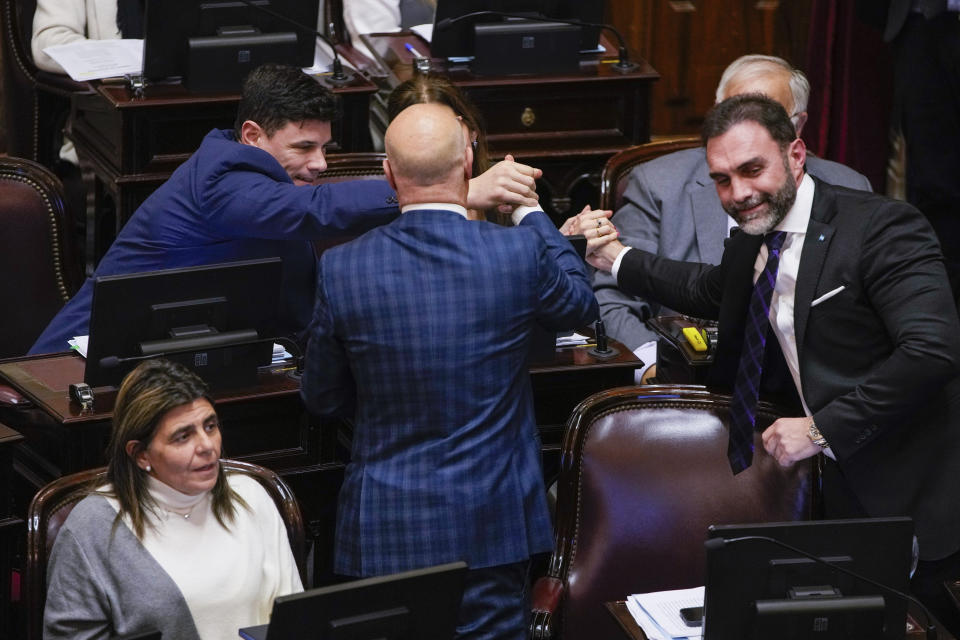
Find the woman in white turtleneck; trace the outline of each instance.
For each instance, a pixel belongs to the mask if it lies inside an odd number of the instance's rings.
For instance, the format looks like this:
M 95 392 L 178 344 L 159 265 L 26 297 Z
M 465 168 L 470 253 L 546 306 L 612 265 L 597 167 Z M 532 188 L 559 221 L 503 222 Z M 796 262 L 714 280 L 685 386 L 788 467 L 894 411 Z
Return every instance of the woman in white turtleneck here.
M 44 638 L 107 638 L 157 630 L 166 638 L 211 640 L 236 638 L 239 628 L 267 623 L 275 597 L 303 590 L 282 520 L 272 500 L 255 480 L 245 476 L 225 473 L 220 467 L 221 437 L 217 417 L 203 381 L 182 366 L 159 359 L 141 364 L 125 378 L 116 400 L 106 486 L 98 487 L 75 507 L 58 535 L 49 561 L 47 601 L 44 616 Z

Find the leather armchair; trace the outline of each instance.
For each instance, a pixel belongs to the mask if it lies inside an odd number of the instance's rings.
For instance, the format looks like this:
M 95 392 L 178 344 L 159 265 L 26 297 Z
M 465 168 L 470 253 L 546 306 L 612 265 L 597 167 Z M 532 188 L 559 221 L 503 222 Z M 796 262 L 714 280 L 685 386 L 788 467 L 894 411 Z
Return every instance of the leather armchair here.
M 7 151 L 12 155 L 29 158 L 51 168 L 58 160 L 62 137 L 61 133 L 70 113 L 71 95 L 76 91 L 90 91 L 90 84 L 75 82 L 67 76 L 39 70 L 33 62 L 30 46 L 33 19 L 37 0 L 0 0 L 0 23 L 3 52 L 3 108 L 7 125 Z
M 47 561 L 58 533 L 75 505 L 95 486 L 102 483 L 106 468 L 98 468 L 63 477 L 51 483 L 39 491 L 32 500 L 27 517 L 27 555 L 26 560 L 24 598 L 27 621 L 27 640 L 42 640 L 43 614 L 46 592 Z M 223 467 L 227 472 L 242 473 L 258 481 L 274 501 L 286 526 L 288 535 L 301 576 L 301 580 L 306 584 L 305 566 L 304 523 L 296 498 L 287 485 L 274 472 L 254 464 L 232 460 L 222 460 Z
M 326 170 L 322 172 L 317 180 L 316 184 L 334 183 L 355 180 L 384 180 L 385 173 L 383 167 L 384 153 L 370 152 L 356 152 L 354 153 L 332 154 L 326 157 L 328 166 Z M 353 239 L 356 236 L 343 236 L 339 237 L 328 237 L 313 242 L 315 253 L 319 257 L 325 250 Z
M 80 277 L 68 231 L 68 218 L 62 184 L 49 170 L 32 161 L 9 157 L 0 157 L 0 228 L 4 229 L 0 237 L 0 299 L 7 301 L 0 325 L 3 339 L 0 343 L 0 357 L 23 356 L 51 319 L 76 290 Z
M 714 394 L 703 387 L 656 385 L 613 389 L 590 397 L 576 408 L 567 425 L 559 478 L 555 547 L 545 577 L 539 579 L 533 589 L 532 637 L 576 639 L 613 638 L 623 634 L 603 603 L 623 599 L 633 593 L 692 587 L 704 584 L 706 556 L 703 546 L 708 525 L 812 519 L 818 510 L 816 458 L 783 470 L 763 449 L 759 432 L 781 415 L 775 407 L 762 403 L 758 410 L 755 458 L 752 467 L 734 477 L 727 459 L 729 396 Z
M 701 146 L 701 141 L 699 137 L 677 137 L 658 140 L 634 146 L 616 153 L 608 159 L 601 174 L 601 186 L 600 205 L 601 209 L 616 211 L 623 205 L 623 195 L 627 185 L 626 179 L 632 169 L 637 165 L 675 151 Z

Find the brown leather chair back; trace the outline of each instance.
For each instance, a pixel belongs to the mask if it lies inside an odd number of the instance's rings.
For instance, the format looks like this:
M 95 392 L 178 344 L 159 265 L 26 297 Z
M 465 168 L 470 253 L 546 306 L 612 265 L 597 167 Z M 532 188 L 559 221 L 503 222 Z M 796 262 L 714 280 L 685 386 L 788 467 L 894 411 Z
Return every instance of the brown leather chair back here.
M 317 183 L 322 184 L 358 180 L 385 180 L 383 165 L 384 153 L 368 152 L 333 154 L 326 157 L 328 168 L 321 173 Z M 319 257 L 325 250 L 353 239 L 356 236 L 343 236 L 339 237 L 327 237 L 313 242 L 315 253 Z
M 546 577 L 539 580 L 534 591 L 534 637 L 593 638 L 622 635 L 603 603 L 627 598 L 631 594 L 704 585 L 705 553 L 703 546 L 709 525 L 810 519 L 815 514 L 816 474 L 813 460 L 783 470 L 763 449 L 758 430 L 753 466 L 734 477 L 727 459 L 729 396 L 714 394 L 702 387 L 661 385 L 618 388 L 591 396 L 576 408 L 567 426 L 562 454 L 557 511 L 556 547 Z M 780 416 L 771 405 L 761 404 L 756 421 L 760 431 Z M 552 594 L 554 610 L 537 601 Z
M 57 535 L 75 505 L 95 487 L 104 482 L 106 468 L 98 468 L 62 477 L 42 488 L 34 497 L 28 510 L 27 525 L 27 551 L 24 594 L 28 640 L 41 640 L 46 589 L 47 562 Z M 285 525 L 302 581 L 306 584 L 304 521 L 297 501 L 291 490 L 277 474 L 270 470 L 251 463 L 223 459 L 222 464 L 225 471 L 247 475 L 258 481 L 274 501 Z
M 12 157 L 0 157 L 0 241 L 0 299 L 6 300 L 6 310 L 0 321 L 0 358 L 24 355 L 48 323 L 74 292 L 79 278 L 68 228 L 69 217 L 66 212 L 63 188 L 58 178 L 45 168 L 31 161 Z
M 36 0 L 0 0 L 0 45 L 3 49 L 3 106 L 7 129 L 7 152 L 13 155 L 29 158 L 51 168 L 57 161 L 62 138 L 61 132 L 69 114 L 71 93 L 90 90 L 89 84 L 75 82 L 67 76 L 38 70 L 33 61 L 30 46 Z
M 672 152 L 701 146 L 701 141 L 699 137 L 678 137 L 654 141 L 625 149 L 615 154 L 608 159 L 601 174 L 601 188 L 600 209 L 617 211 L 623 205 L 623 196 L 627 183 L 626 178 L 636 165 Z

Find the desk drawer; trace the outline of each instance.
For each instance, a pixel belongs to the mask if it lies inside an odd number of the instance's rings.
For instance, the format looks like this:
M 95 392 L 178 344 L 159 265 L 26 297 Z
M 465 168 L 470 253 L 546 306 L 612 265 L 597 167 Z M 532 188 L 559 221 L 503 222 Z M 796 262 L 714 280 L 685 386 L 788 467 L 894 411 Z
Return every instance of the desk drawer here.
M 582 139 L 597 138 L 596 144 L 606 146 L 616 143 L 626 146 L 642 142 L 649 137 L 643 123 L 648 121 L 642 97 L 648 88 L 638 83 L 608 81 L 577 85 L 571 83 L 549 84 L 513 91 L 500 88 L 467 88 L 468 93 L 485 118 L 488 136 L 491 141 L 513 139 L 524 144 L 538 144 L 573 134 Z

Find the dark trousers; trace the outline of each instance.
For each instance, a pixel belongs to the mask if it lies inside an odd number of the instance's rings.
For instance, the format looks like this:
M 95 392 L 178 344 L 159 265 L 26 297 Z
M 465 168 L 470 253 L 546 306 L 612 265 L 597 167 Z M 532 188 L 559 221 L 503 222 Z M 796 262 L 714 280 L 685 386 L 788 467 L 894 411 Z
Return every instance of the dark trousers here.
M 527 637 L 530 613 L 528 582 L 528 561 L 469 570 L 466 575 L 464 591 L 455 638 L 459 640 L 522 640 Z

